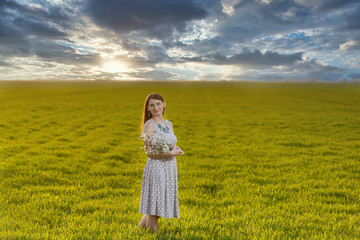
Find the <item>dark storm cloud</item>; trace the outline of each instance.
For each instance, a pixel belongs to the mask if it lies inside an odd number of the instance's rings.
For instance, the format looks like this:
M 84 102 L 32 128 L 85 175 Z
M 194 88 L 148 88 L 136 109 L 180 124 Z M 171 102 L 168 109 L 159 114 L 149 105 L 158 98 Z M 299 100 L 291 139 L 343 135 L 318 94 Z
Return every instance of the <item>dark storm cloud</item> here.
M 5 66 L 11 66 L 11 64 L 7 62 L 0 60 L 0 67 L 5 67 L 3 66 L 7 67 Z
M 258 1 L 243 0 L 239 4 L 235 6 L 236 12 L 234 16 L 222 18 L 219 24 L 218 31 L 222 41 L 231 44 L 240 43 L 245 44 L 257 38 L 279 33 L 294 32 L 299 30 L 314 29 L 323 29 L 329 35 L 325 36 L 317 36 L 313 35 L 308 43 L 309 47 L 315 41 L 326 41 L 330 43 L 323 46 L 331 46 L 335 47 L 344 40 L 339 41 L 340 35 L 347 37 L 343 34 L 328 36 L 336 29 L 356 28 L 360 26 L 359 21 L 358 12 L 356 12 L 350 16 L 347 15 L 355 9 L 359 10 L 360 7 L 358 1 L 325 0 L 318 1 L 302 0 L 274 0 L 267 4 L 262 4 Z M 300 38 L 289 42 L 293 44 L 295 40 L 304 41 Z M 344 22 L 347 22 L 347 27 L 344 27 Z M 336 41 L 332 44 L 333 39 Z M 348 17 L 348 21 L 344 18 Z M 291 48 L 286 46 L 283 48 Z
M 332 66 L 319 64 L 316 59 L 311 59 L 313 60 L 308 60 L 297 62 L 292 66 L 286 66 L 283 72 L 279 71 L 275 73 L 269 73 L 261 71 L 255 71 L 251 70 L 250 73 L 238 75 L 233 75 L 228 78 L 235 80 L 250 80 L 273 81 L 309 81 L 309 79 L 332 81 L 337 81 L 341 79 L 344 73 L 344 69 Z
M 349 74 L 349 76 L 352 80 L 356 79 L 359 80 L 360 78 L 360 72 L 356 73 L 353 73 Z
M 112 0 L 105 0 L 101 1 L 95 0 L 89 0 L 89 4 L 87 9 L 95 22 L 99 25 L 120 33 L 127 33 L 140 30 L 147 32 L 151 36 L 160 38 L 164 38 L 171 35 L 173 28 L 180 32 L 184 32 L 186 27 L 186 22 L 192 20 L 201 19 L 207 16 L 207 12 L 199 6 L 195 5 L 191 0 L 179 0 L 175 1 L 163 0 L 139 0 L 135 1 L 131 0 L 124 0 L 120 1 Z
M 346 30 L 360 30 L 360 7 L 356 9 L 355 10 L 345 18 L 345 24 Z
M 258 18 L 262 20 L 269 21 L 273 23 L 279 24 L 280 26 L 284 26 L 287 24 L 293 24 L 291 23 L 297 24 L 304 23 L 309 15 L 310 16 L 311 12 L 308 8 L 302 7 L 295 4 L 291 1 L 272 1 L 267 5 L 262 4 L 258 4 L 253 7 L 256 11 Z
M 285 65 L 290 65 L 293 63 L 302 59 L 302 53 L 286 54 L 280 54 L 276 52 L 267 51 L 264 53 L 262 53 L 258 50 L 251 51 L 245 50 L 243 52 L 230 57 L 225 57 L 221 55 L 214 56 L 214 63 L 219 64 L 233 64 L 256 65 L 272 66 Z
M 60 24 L 65 24 L 65 26 L 71 26 L 66 24 L 69 18 L 66 12 L 72 11 L 68 8 L 65 9 L 62 7 L 52 5 L 45 1 L 39 1 L 41 4 L 41 8 L 33 7 L 27 6 L 29 5 L 24 5 L 20 4 L 15 1 L 4 0 L 0 3 L 0 7 L 2 15 L 5 14 L 10 18 L 21 16 L 21 18 L 27 19 L 29 21 L 40 21 L 44 23 L 49 22 Z
M 311 8 L 316 12 L 330 11 L 331 10 L 337 9 L 354 4 L 358 3 L 358 0 L 318 0 L 314 1 L 304 0 L 297 0 L 299 1 L 294 1 L 301 5 L 304 5 Z
M 262 66 L 272 66 L 287 65 L 291 65 L 296 62 L 302 60 L 302 53 L 286 54 L 282 54 L 275 52 L 267 51 L 263 53 L 258 50 L 251 51 L 247 50 L 243 50 L 243 52 L 228 57 L 219 53 L 213 55 L 209 55 L 205 57 L 182 58 L 186 61 L 199 62 L 207 62 L 219 65 L 241 65 Z
M 26 56 L 30 55 L 31 51 L 31 49 L 29 46 L 30 42 L 26 35 L 20 30 L 13 28 L 13 24 L 8 22 L 4 17 L 4 15 L 0 16 L 0 55 L 4 57 L 13 56 Z
M 312 71 L 331 72 L 343 73 L 343 69 L 340 68 L 335 66 L 325 65 L 320 64 L 316 59 L 312 59 L 300 63 L 296 63 L 295 65 L 297 70 Z
M 61 31 L 56 28 L 50 26 L 45 22 L 33 21 L 28 19 L 22 18 L 17 18 L 13 20 L 13 24 L 20 30 L 20 28 L 23 35 L 32 36 L 42 37 L 54 39 L 62 39 L 66 37 L 66 33 L 65 33 Z
M 0 3 L 0 45 L 1 55 L 6 56 L 17 56 L 21 57 L 33 55 L 33 46 L 37 41 L 66 39 L 67 35 L 64 31 L 59 30 L 58 28 L 54 27 L 58 21 L 65 23 L 68 19 L 59 7 L 49 7 L 48 11 L 33 7 L 22 5 L 14 1 L 9 1 L 5 0 Z
M 64 27 L 69 31 L 71 24 L 71 20 L 66 13 L 71 12 L 68 8 L 63 8 L 52 5 L 45 1 L 39 1 L 41 7 L 22 5 L 14 1 L 6 1 L 0 2 L 0 56 L 5 57 L 25 57 L 30 56 L 45 62 L 54 62 L 71 65 L 87 65 L 91 66 L 99 63 L 100 56 L 96 54 L 78 54 L 73 48 L 61 45 L 55 41 L 62 40 L 67 41 L 68 36 L 66 32 L 60 29 Z
M 230 17 L 222 17 L 218 27 L 219 36 L 221 36 L 222 40 L 229 44 L 238 43 L 247 43 L 258 37 L 265 36 L 271 34 L 281 33 L 300 28 L 309 27 L 314 24 L 311 14 L 311 9 L 307 7 L 297 5 L 292 2 L 294 1 L 273 1 L 268 4 L 262 4 L 257 1 L 243 1 L 236 6 L 236 14 Z
M 309 78 L 313 78 L 321 80 L 336 81 L 340 79 L 343 75 L 345 72 L 345 70 L 341 68 L 334 66 L 321 64 L 315 59 L 310 59 L 312 60 L 307 60 L 300 62 L 295 63 L 292 67 L 288 67 L 288 68 L 286 72 L 291 72 L 285 75 L 289 76 L 286 78 L 295 78 L 293 79 L 300 78 L 304 79 Z
M 50 62 L 54 62 L 66 64 L 71 65 L 86 65 L 91 66 L 100 64 L 101 60 L 100 56 L 97 54 L 78 54 L 74 49 L 70 47 L 64 46 L 50 42 L 42 41 L 34 44 L 32 53 L 41 60 Z

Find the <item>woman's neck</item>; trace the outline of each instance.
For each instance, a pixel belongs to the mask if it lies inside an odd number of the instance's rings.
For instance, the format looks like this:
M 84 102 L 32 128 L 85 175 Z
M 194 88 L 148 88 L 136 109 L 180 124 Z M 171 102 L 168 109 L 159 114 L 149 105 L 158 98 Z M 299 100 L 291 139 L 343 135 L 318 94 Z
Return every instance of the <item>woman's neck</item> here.
M 152 117 L 154 120 L 155 121 L 159 123 L 163 123 L 163 119 L 162 116 L 154 116 Z

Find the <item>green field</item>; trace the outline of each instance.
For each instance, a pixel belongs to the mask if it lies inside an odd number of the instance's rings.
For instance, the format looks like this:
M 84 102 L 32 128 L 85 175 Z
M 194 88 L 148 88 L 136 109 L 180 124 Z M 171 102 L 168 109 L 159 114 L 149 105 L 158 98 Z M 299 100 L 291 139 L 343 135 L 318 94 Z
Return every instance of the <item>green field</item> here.
M 319 83 L 181 82 L 0 82 L 0 239 L 360 239 L 360 84 Z M 138 213 L 143 169 L 147 159 L 139 141 L 141 117 L 144 99 L 151 92 L 161 93 L 167 103 L 165 118 L 172 121 L 179 145 L 186 153 L 177 158 L 179 189 L 180 219 L 159 218 L 159 231 L 154 234 L 135 228 L 143 215 Z

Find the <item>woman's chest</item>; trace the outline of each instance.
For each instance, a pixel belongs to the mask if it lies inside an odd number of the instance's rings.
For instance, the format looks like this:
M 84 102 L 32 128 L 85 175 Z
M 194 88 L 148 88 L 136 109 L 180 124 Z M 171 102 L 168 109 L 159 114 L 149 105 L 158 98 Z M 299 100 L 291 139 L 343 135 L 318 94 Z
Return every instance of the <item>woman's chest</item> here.
M 175 135 L 171 131 L 168 133 L 158 132 L 157 134 L 159 135 L 162 140 L 163 141 L 167 143 L 167 144 L 174 145 L 176 143 L 177 139 Z

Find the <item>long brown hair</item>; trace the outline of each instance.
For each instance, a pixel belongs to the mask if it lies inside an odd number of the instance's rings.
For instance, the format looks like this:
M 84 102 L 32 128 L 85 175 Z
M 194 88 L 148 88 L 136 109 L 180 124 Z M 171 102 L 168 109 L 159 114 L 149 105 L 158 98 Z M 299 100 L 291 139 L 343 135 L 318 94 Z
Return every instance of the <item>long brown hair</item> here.
M 147 120 L 149 120 L 152 116 L 151 112 L 147 110 L 148 105 L 150 100 L 152 99 L 161 100 L 164 104 L 164 99 L 160 94 L 156 93 L 152 93 L 148 95 L 145 100 L 143 112 L 143 120 L 141 126 L 141 131 L 143 128 L 143 126 Z M 164 109 L 165 111 L 165 108 Z M 163 113 L 164 115 L 164 112 Z

